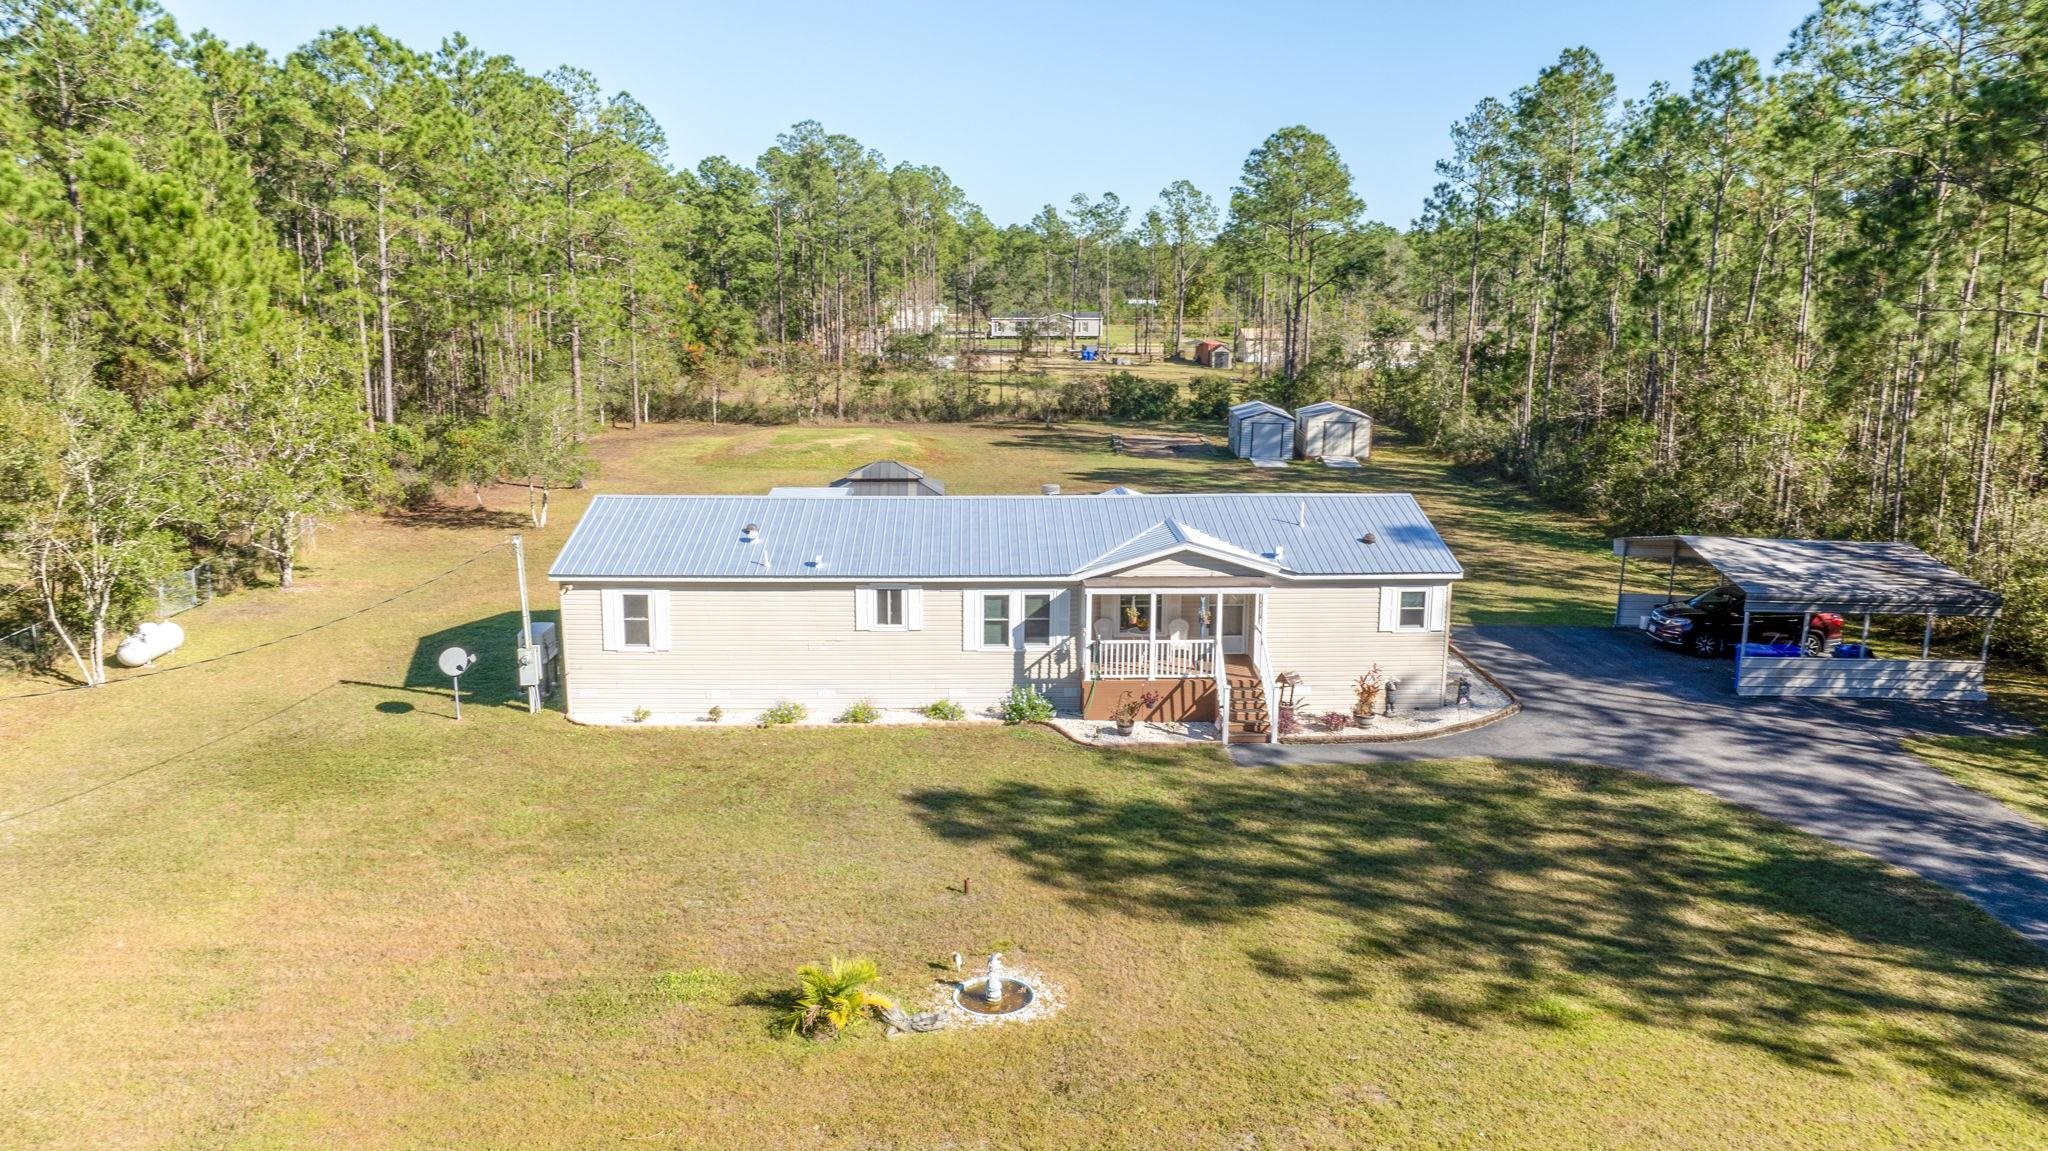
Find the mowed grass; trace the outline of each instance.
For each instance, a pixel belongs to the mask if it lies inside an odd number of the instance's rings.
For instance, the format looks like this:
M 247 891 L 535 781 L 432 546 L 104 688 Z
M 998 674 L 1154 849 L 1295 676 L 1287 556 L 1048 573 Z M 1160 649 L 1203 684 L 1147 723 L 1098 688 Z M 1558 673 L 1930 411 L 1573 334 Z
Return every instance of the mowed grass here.
M 512 491 L 487 508 L 343 522 L 322 535 L 298 591 L 246 590 L 182 617 L 192 641 L 158 676 L 0 707 L 0 1146 L 50 1147 L 1644 1147 L 2033 1147 L 2048 1139 L 2048 972 L 2039 953 L 1957 897 L 1689 791 L 1603 770 L 1481 763 L 1247 773 L 1207 751 L 1104 754 L 1035 729 L 591 730 L 518 706 L 510 680 Z M 1598 622 L 1608 585 L 1598 536 L 1562 516 L 1520 516 L 1506 496 L 1393 445 L 1364 474 L 1110 456 L 1102 428 L 664 428 L 601 439 L 602 490 L 747 490 L 825 480 L 878 455 L 926 466 L 959 491 L 1034 491 L 1040 481 L 1181 491 L 1274 485 L 1417 489 L 1476 576 L 1459 593 L 1467 617 Z M 872 1031 L 823 1045 L 774 1036 L 766 1002 L 805 960 L 869 954 L 913 1008 L 929 1002 L 953 955 L 1001 949 L 1059 984 L 1066 1009 L 1042 1024 L 884 1040 Z M 542 573 L 587 497 L 568 492 L 528 545 L 536 608 L 554 607 Z M 454 641 L 485 652 L 459 725 L 431 657 Z M 191 663 L 373 605 L 361 616 L 214 664 Z M 13 678 L 0 695 L 55 685 Z
M 1505 483 L 1457 468 L 1407 444 L 1394 431 L 1379 430 L 1373 456 L 1363 468 L 1348 471 L 1297 460 L 1286 469 L 1261 469 L 1223 455 L 1221 427 L 1185 428 L 1174 434 L 1200 433 L 1217 447 L 1212 454 L 1160 457 L 1109 451 L 1111 434 L 1148 435 L 1146 430 L 1086 425 L 908 425 L 797 427 L 663 427 L 607 437 L 600 445 L 607 487 L 640 491 L 758 492 L 777 485 L 818 485 L 874 459 L 892 459 L 924 469 L 958 493 L 1036 493 L 1044 482 L 1060 483 L 1066 492 L 1093 492 L 1121 484 L 1147 492 L 1283 491 L 1413 493 L 1458 555 L 1468 574 L 1454 594 L 1454 621 L 1474 623 L 1601 624 L 1610 621 L 1616 563 L 1603 535 L 1584 519 L 1546 507 Z

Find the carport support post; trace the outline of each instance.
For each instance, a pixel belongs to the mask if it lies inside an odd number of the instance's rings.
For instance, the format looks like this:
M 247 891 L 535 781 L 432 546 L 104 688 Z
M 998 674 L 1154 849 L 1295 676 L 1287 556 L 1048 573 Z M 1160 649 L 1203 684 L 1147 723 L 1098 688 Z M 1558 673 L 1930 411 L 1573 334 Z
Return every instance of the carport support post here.
M 1677 545 L 1674 543 L 1667 575 L 1667 598 L 1675 598 L 1675 575 L 1678 558 Z
M 1989 650 L 1991 645 L 1992 631 L 1996 616 L 1986 618 L 1980 654 L 1980 663 L 1988 667 Z
M 1620 572 L 1617 588 L 1616 626 L 1620 626 L 1623 621 L 1621 617 L 1623 598 L 1625 594 L 1626 576 L 1629 556 L 1628 545 L 1624 543 L 1621 559 Z
M 1935 616 L 1933 612 L 1928 612 L 1926 618 L 1925 627 L 1923 635 L 1923 646 L 1921 656 L 1923 660 L 1928 659 L 1931 652 L 1931 642 Z

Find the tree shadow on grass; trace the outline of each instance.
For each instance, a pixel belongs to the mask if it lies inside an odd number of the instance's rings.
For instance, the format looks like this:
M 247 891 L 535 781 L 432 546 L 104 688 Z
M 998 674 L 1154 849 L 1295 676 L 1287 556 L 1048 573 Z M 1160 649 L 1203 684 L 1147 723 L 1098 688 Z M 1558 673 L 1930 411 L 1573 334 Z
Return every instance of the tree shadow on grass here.
M 464 707 L 525 706 L 525 691 L 517 684 L 515 643 L 519 632 L 519 612 L 509 610 L 425 635 L 417 641 L 401 685 L 368 685 L 448 697 L 451 689 L 451 679 L 441 671 L 438 662 L 441 651 L 458 645 L 482 657 L 472 670 L 461 676 Z M 558 621 L 559 611 L 532 611 L 535 623 Z
M 1794 1066 L 1847 1076 L 1876 1059 L 1914 1068 L 1953 1092 L 2003 1091 L 2046 1110 L 2048 957 L 1962 900 L 1880 864 L 1675 786 L 1603 768 L 1427 763 L 1254 774 L 1151 763 L 1145 766 L 1160 787 L 1148 797 L 1009 780 L 981 790 L 933 789 L 908 796 L 914 818 L 945 840 L 991 845 L 1081 909 L 1234 926 L 1305 911 L 1341 920 L 1349 938 L 1323 956 L 1260 946 L 1247 951 L 1255 970 L 1337 1001 L 1395 992 L 1415 1010 L 1457 1025 L 1581 1026 L 1604 1016 L 1685 1030 L 1767 1052 Z

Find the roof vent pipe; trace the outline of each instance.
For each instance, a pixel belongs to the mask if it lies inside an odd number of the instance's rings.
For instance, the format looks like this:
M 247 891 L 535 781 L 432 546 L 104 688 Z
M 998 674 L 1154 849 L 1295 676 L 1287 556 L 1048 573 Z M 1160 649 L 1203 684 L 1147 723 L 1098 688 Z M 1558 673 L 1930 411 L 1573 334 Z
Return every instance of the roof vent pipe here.
M 1059 484 L 1053 483 L 1045 483 L 1041 485 L 1041 494 L 1048 496 L 1055 496 L 1060 494 L 1061 489 Z
M 1302 529 L 1306 529 L 1306 503 L 1305 500 L 1298 502 L 1297 517 L 1297 526 Z
M 822 554 L 813 556 L 810 566 L 815 569 L 821 569 L 824 565 Z
M 756 542 L 759 538 L 762 531 L 757 523 L 748 523 L 743 528 L 741 534 L 741 542 L 750 544 Z
M 1376 542 L 1376 533 L 1369 531 L 1359 538 L 1361 543 L 1370 545 Z

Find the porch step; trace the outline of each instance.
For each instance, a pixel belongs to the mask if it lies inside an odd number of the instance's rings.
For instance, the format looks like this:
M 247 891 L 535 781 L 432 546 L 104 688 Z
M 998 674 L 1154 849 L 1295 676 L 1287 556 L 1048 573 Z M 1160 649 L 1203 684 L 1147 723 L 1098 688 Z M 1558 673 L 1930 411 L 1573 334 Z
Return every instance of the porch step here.
M 1264 737 L 1269 733 L 1271 718 L 1262 683 L 1255 673 L 1237 666 L 1228 666 L 1226 670 L 1229 687 L 1229 713 L 1227 720 L 1231 736 Z

